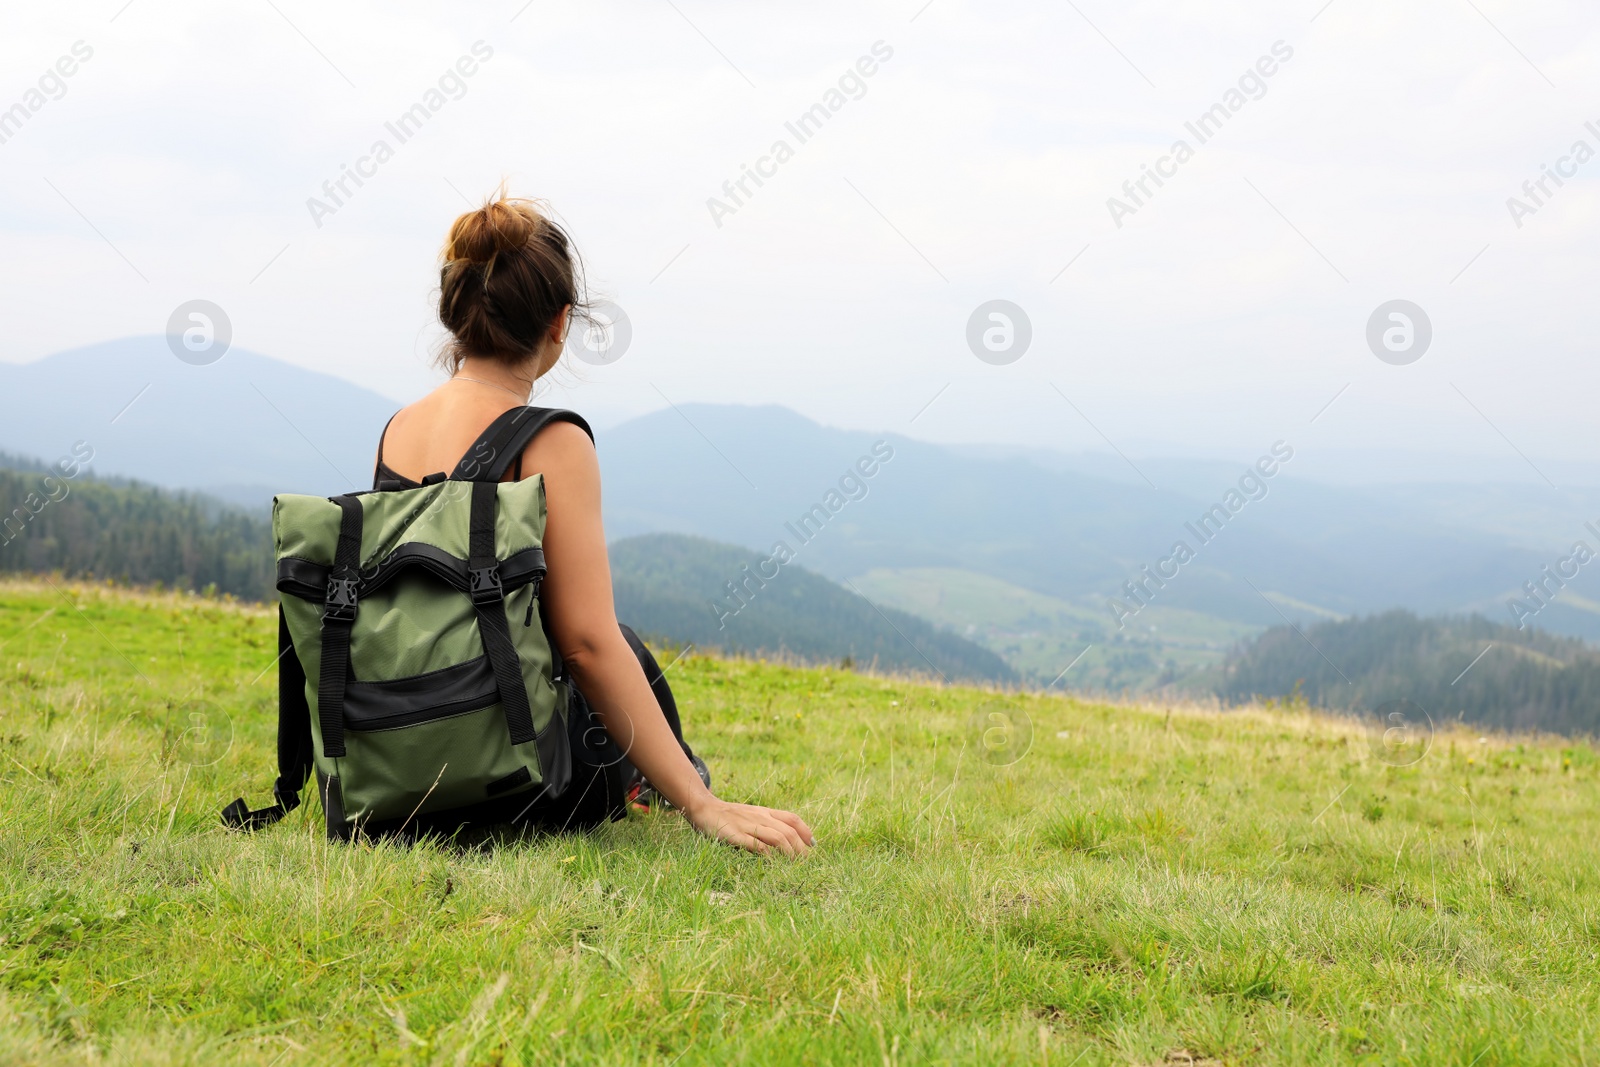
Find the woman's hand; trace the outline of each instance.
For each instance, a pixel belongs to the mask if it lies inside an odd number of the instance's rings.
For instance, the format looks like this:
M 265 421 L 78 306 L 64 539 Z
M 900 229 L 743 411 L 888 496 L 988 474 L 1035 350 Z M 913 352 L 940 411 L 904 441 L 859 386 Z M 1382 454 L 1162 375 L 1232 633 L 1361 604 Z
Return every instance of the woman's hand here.
M 683 812 L 697 831 L 709 837 L 761 855 L 775 849 L 789 856 L 803 856 L 815 844 L 812 831 L 800 817 L 790 812 L 724 801 L 708 794 L 704 800 Z

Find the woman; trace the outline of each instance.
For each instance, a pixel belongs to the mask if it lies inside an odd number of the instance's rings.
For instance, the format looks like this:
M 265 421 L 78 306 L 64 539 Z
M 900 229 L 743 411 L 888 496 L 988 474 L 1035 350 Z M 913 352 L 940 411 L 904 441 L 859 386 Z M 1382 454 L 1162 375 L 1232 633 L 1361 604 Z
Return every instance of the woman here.
M 451 471 L 489 425 L 510 410 L 525 405 L 535 382 L 558 363 L 575 309 L 582 308 L 579 273 L 563 230 L 526 200 L 500 199 L 456 219 L 445 242 L 439 317 L 454 339 L 443 357 L 451 379 L 394 416 L 379 443 L 377 478 L 386 488 L 418 485 L 432 472 Z M 541 598 L 547 629 L 574 684 L 604 729 L 653 789 L 704 835 L 756 852 L 805 853 L 815 842 L 805 822 L 790 812 L 724 801 L 714 796 L 677 737 L 637 653 L 616 621 L 602 517 L 599 465 L 587 428 L 575 420 L 551 422 L 532 439 L 508 478 L 544 475 L 548 512 L 543 545 L 548 571 Z M 656 688 L 671 701 L 656 671 Z

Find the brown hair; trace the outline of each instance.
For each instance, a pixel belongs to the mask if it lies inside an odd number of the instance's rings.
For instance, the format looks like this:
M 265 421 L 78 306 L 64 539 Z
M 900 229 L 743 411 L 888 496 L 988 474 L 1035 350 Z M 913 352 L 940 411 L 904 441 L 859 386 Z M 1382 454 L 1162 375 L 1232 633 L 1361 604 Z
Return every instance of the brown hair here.
M 559 313 L 569 304 L 579 316 L 584 313 L 581 264 L 564 229 L 540 212 L 534 200 L 501 197 L 458 217 L 452 225 L 442 253 L 439 318 L 455 339 L 441 355 L 441 363 L 453 372 L 467 356 L 491 357 L 513 363 L 526 359 L 539 347 Z

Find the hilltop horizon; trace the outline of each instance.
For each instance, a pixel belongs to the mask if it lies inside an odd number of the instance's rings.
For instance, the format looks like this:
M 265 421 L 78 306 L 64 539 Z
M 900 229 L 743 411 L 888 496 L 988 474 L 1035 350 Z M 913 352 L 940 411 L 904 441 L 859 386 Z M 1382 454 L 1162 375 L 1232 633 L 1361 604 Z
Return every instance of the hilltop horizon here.
M 698 407 L 722 407 L 782 411 L 823 428 L 848 432 L 891 432 L 902 437 L 979 456 L 1023 459 L 1048 468 L 1065 469 L 1113 482 L 1136 483 L 1149 473 L 1131 465 L 1128 458 L 1168 464 L 1167 474 L 1180 485 L 1197 470 L 1211 473 L 1242 458 L 1243 451 L 1154 441 L 1120 447 L 1058 447 L 1000 442 L 969 434 L 958 439 L 918 432 L 913 424 L 889 428 L 895 417 L 853 423 L 837 421 L 786 403 L 691 400 L 674 403 L 658 393 L 655 404 L 618 406 L 607 396 L 605 383 L 584 380 L 558 370 L 535 397 L 535 403 L 577 409 L 598 432 L 667 411 Z M 1540 484 L 1529 459 L 1497 449 L 1465 452 L 1423 447 L 1402 450 L 1357 447 L 1320 449 L 1318 455 L 1301 458 L 1301 476 L 1336 485 L 1402 485 L 1423 482 L 1523 485 Z M 136 388 L 126 401 L 142 400 L 141 381 L 185 373 L 183 365 L 172 359 L 168 338 L 161 333 L 127 335 L 70 347 L 21 362 L 0 356 L 0 384 L 11 374 L 16 389 L 33 375 L 99 379 L 135 364 L 151 373 L 125 375 Z M 389 392 L 326 367 L 313 368 L 234 344 L 215 366 L 244 363 L 280 378 L 326 383 L 345 401 L 358 397 L 360 414 L 397 410 L 422 394 L 415 392 Z M 1600 487 L 1600 463 L 1534 454 L 1539 469 L 1558 477 L 1564 487 Z M 26 455 L 27 448 L 17 445 L 14 425 L 26 409 L 8 409 L 0 399 L 0 408 L 10 425 L 0 428 L 0 448 Z M 174 483 L 142 470 L 107 470 L 114 475 L 153 479 L 172 488 L 207 489 L 211 487 Z M 124 407 L 108 392 L 96 412 L 115 419 Z M 218 376 L 234 377 L 226 368 Z M 188 369 L 203 374 L 209 367 Z
M 1272 445 L 1231 459 L 1081 453 L 1004 446 L 938 444 L 905 435 L 836 428 L 779 405 L 681 403 L 598 429 L 608 535 L 613 540 L 650 533 L 691 534 L 768 556 L 779 539 L 798 551 L 802 565 L 836 582 L 851 581 L 878 602 L 937 621 L 1035 673 L 1053 676 L 1093 644 L 1083 664 L 1111 678 L 1149 678 L 1216 665 L 1234 641 L 1274 625 L 1405 609 L 1424 614 L 1475 612 L 1505 624 L 1532 580 L 1547 583 L 1532 625 L 1560 634 L 1600 640 L 1600 589 L 1587 568 L 1554 587 L 1543 570 L 1566 559 L 1600 514 L 1600 491 L 1572 483 L 1562 491 L 1516 479 L 1468 485 L 1448 481 L 1357 484 L 1318 478 L 1317 447 L 1283 440 L 1272 477 L 1254 475 Z M 175 360 L 163 336 L 109 342 L 24 365 L 0 364 L 0 451 L 52 462 L 81 439 L 94 449 L 93 472 L 214 495 L 261 512 L 276 491 L 335 493 L 366 487 L 379 432 L 396 405 L 356 384 L 239 348 L 207 367 Z M 787 530 L 831 493 L 860 495 L 803 546 Z M 856 489 L 839 480 L 879 447 L 894 455 Z M 1196 556 L 1175 568 L 1174 546 L 1182 540 Z M 1240 504 L 1218 533 L 1218 514 Z M 1191 532 L 1198 523 L 1213 533 L 1201 542 Z

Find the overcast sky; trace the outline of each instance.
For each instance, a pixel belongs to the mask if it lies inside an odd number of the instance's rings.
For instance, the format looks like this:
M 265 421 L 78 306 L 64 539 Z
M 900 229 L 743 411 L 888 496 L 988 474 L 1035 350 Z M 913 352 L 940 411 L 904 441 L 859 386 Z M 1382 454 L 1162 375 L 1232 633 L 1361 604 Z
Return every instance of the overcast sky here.
M 1599 158 L 1579 163 L 1575 142 L 1600 150 L 1600 11 L 1574 2 L 1424 1 L 971 3 L 955 0 L 751 5 L 698 0 L 436 4 L 107 0 L 91 3 L 7 4 L 0 79 L 0 227 L 7 320 L 0 358 L 19 363 L 111 337 L 160 332 L 183 301 L 211 299 L 228 313 L 235 345 L 341 376 L 405 402 L 434 385 L 436 252 L 452 217 L 498 185 L 548 200 L 579 242 L 598 290 L 627 311 L 633 339 L 617 362 L 562 372 L 575 388 L 554 398 L 608 422 L 677 402 L 783 403 L 826 423 L 949 441 L 1002 442 L 1059 449 L 1253 456 L 1281 437 L 1300 447 L 1363 454 L 1378 469 L 1418 450 L 1553 467 L 1593 457 Z M 968 318 L 995 298 L 1019 305 L 1031 322 L 1032 344 L 1015 363 L 986 364 L 968 347 Z M 1396 298 L 1421 306 L 1434 334 L 1425 354 L 1405 366 L 1381 361 L 1367 345 L 1368 318 Z M 403 143 L 387 126 L 420 102 L 429 116 Z M 829 117 L 803 142 L 786 125 L 820 103 Z M 369 172 L 335 201 L 323 191 L 349 165 Z M 731 199 L 723 186 L 758 164 L 769 175 Z M 1122 189 L 1148 166 L 1168 173 L 1133 199 Z M 1220 103 L 1206 140 L 1187 127 Z M 1547 165 L 1570 176 L 1534 187 Z M 363 164 L 380 140 L 392 154 Z

